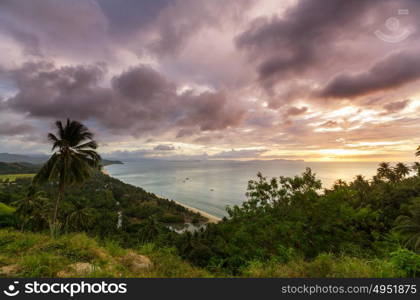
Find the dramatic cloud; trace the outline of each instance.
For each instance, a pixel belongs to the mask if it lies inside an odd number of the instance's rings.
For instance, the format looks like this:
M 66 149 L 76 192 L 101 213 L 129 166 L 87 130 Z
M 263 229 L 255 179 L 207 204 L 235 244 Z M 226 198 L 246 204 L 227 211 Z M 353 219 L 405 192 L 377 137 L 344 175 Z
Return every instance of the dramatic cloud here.
M 295 107 L 291 107 L 286 111 L 286 115 L 294 116 L 304 114 L 308 109 L 308 107 L 303 107 L 299 108 Z
M 108 22 L 94 1 L 77 0 L 73 1 L 39 0 L 28 1 L 22 0 L 5 0 L 0 2 L 0 33 L 8 34 L 24 47 L 24 51 L 29 54 L 37 56 L 48 56 L 58 52 L 62 55 L 64 54 L 80 58 L 84 55 L 94 54 L 97 55 L 108 55 L 108 50 L 106 34 Z
M 398 112 L 407 107 L 410 101 L 408 98 L 407 100 L 405 100 L 389 103 L 385 105 L 384 106 L 385 110 L 389 113 L 394 113 Z
M 225 129 L 231 126 L 236 126 L 240 124 L 244 117 L 245 111 L 235 103 L 233 101 L 229 101 L 223 93 L 217 93 L 207 92 L 197 95 L 188 92 L 180 96 L 182 97 L 182 102 L 185 106 L 185 113 L 179 118 L 177 123 L 181 126 L 186 127 L 197 125 L 199 126 L 200 130 L 204 131 L 211 130 L 218 130 Z
M 153 24 L 155 30 L 152 30 L 154 38 L 149 43 L 148 48 L 151 52 L 163 56 L 176 53 L 185 45 L 187 41 L 193 37 L 202 30 L 212 27 L 219 27 L 232 22 L 247 10 L 247 9 L 254 0 L 208 1 L 204 0 L 175 0 L 163 8 Z
M 363 33 L 362 29 L 368 21 L 366 17 L 370 11 L 378 2 L 377 0 L 369 1 L 348 1 L 324 0 L 321 5 L 318 1 L 302 0 L 295 6 L 287 10 L 283 16 L 265 17 L 258 18 L 250 25 L 249 29 L 237 37 L 237 45 L 239 49 L 245 49 L 250 52 L 254 60 L 259 62 L 258 71 L 261 79 L 265 79 L 274 75 L 281 75 L 290 72 L 302 72 L 317 64 L 322 60 L 327 58 L 328 47 L 333 48 L 336 41 L 344 34 L 352 34 L 358 31 Z
M 348 74 L 346 73 L 340 74 L 331 80 L 324 89 L 320 95 L 327 97 L 343 98 L 348 97 L 354 97 L 382 90 L 391 89 L 407 84 L 416 80 L 420 79 L 420 66 L 419 51 L 417 48 L 416 51 L 405 51 L 392 54 L 376 63 L 368 70 L 355 74 Z
M 369 1 L 313 0 L 232 0 L 228 1 L 188 0 L 88 0 L 59 1 L 55 0 L 1 0 L 0 8 L 0 151 L 26 151 L 45 152 L 50 150 L 44 139 L 53 121 L 69 117 L 83 122 L 94 132 L 103 152 L 133 159 L 141 158 L 252 159 L 286 158 L 311 160 L 360 159 L 373 160 L 375 152 L 379 158 L 411 160 L 418 142 L 420 103 L 420 17 L 420 0 Z
M 51 63 L 42 62 L 40 63 L 29 63 L 9 73 L 10 78 L 16 85 L 18 92 L 3 103 L 3 107 L 16 111 L 28 114 L 32 117 L 61 118 L 67 117 L 84 120 L 94 120 L 112 131 L 125 131 L 129 134 L 140 136 L 155 131 L 169 130 L 175 128 L 186 131 L 196 129 L 203 131 L 221 130 L 239 124 L 243 118 L 244 112 L 239 106 L 229 103 L 223 93 L 205 92 L 196 94 L 191 91 L 177 94 L 177 86 L 152 68 L 143 65 L 131 68 L 123 73 L 112 78 L 110 87 L 104 87 L 99 84 L 104 77 L 106 70 L 103 65 L 86 65 L 57 68 Z
M 122 3 L 114 0 L 99 0 L 98 4 L 109 21 L 110 29 L 113 35 L 129 35 L 155 20 L 163 8 L 169 5 L 173 1 L 169 0 L 139 1 L 137 0 L 126 0 Z
M 27 134 L 34 131 L 34 127 L 30 125 L 24 124 L 16 124 L 4 123 L 0 123 L 0 135 L 12 136 L 14 135 Z

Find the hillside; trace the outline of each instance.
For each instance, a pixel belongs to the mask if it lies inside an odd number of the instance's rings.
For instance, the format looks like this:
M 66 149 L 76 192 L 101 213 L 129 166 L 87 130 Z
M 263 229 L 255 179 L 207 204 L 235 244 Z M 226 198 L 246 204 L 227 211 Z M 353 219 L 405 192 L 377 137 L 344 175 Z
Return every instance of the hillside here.
M 63 235 L 56 239 L 52 239 L 48 235 L 36 233 L 24 233 L 13 230 L 0 230 L 0 277 L 160 277 L 210 277 L 209 273 L 201 269 L 192 266 L 178 257 L 173 248 L 157 249 L 151 244 L 146 244 L 137 249 L 123 249 L 117 243 L 109 241 L 99 241 L 81 233 Z
M 101 235 L 115 235 L 124 240 L 136 239 L 148 240 L 152 238 L 154 234 L 169 232 L 167 225 L 191 223 L 201 224 L 207 222 L 206 218 L 197 213 L 192 212 L 172 201 L 160 198 L 153 194 L 147 192 L 141 188 L 124 183 L 119 180 L 97 171 L 90 180 L 76 188 L 67 188 L 65 195 L 66 202 L 63 206 L 59 217 L 62 223 L 68 226 L 67 230 L 79 230 Z M 30 196 L 31 178 L 16 178 L 13 184 L 7 183 L 0 184 L 0 202 L 16 207 L 20 205 L 31 206 L 26 201 L 34 201 L 28 213 L 30 217 L 24 227 L 30 229 L 44 230 L 48 228 L 48 221 L 49 213 L 56 195 L 56 187 L 53 183 L 40 186 L 36 194 Z M 116 229 L 120 212 L 122 232 Z M 32 221 L 35 214 L 38 218 L 36 222 Z M 38 210 L 38 206 L 44 208 Z
M 24 155 L 16 154 L 4 153 L 0 153 L 0 162 L 4 162 L 8 163 L 15 162 L 24 162 L 32 164 L 40 164 L 44 162 L 48 159 L 48 156 L 44 155 Z
M 41 165 L 35 165 L 30 163 L 22 162 L 13 162 L 9 163 L 3 162 L 0 161 L 0 174 L 31 174 L 35 173 L 39 170 L 40 166 Z
M 0 232 L 0 277 L 103 277 L 108 278 L 119 277 L 186 278 L 221 277 L 233 277 L 216 269 L 208 270 L 193 266 L 178 255 L 176 249 L 167 247 L 162 248 L 150 243 L 142 245 L 134 249 L 122 248 L 117 242 L 92 238 L 83 233 L 76 233 L 61 235 L 58 239 L 53 239 L 47 234 L 23 232 L 3 228 Z M 236 276 L 253 278 L 264 277 L 404 277 L 408 274 L 401 267 L 398 259 L 385 260 L 381 259 L 363 259 L 346 256 L 336 256 L 324 254 L 311 261 L 297 260 L 286 263 L 273 261 L 264 263 L 255 262 L 250 264 Z

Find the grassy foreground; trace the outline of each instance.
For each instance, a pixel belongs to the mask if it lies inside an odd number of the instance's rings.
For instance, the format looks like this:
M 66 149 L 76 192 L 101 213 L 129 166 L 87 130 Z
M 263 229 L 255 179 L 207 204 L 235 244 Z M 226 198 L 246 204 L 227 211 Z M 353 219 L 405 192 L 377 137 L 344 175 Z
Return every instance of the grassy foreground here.
M 208 272 L 194 267 L 183 261 L 175 254 L 173 249 L 156 249 L 153 244 L 146 244 L 136 249 L 123 249 L 114 242 L 110 241 L 97 241 L 83 233 L 79 233 L 63 235 L 56 239 L 52 239 L 46 234 L 33 233 L 2 229 L 0 233 L 0 277 L 211 277 Z M 151 260 L 151 266 L 147 267 L 141 264 L 142 260 L 137 264 L 132 264 L 135 261 L 145 257 Z
M 112 241 L 92 238 L 83 233 L 76 233 L 63 235 L 56 239 L 52 239 L 48 234 L 35 233 L 6 229 L 1 229 L 0 234 L 0 277 L 154 277 L 161 278 L 170 277 L 174 278 L 221 277 L 226 277 L 226 274 L 217 273 L 192 266 L 178 256 L 174 248 L 159 248 L 152 244 L 145 244 L 135 249 L 124 249 Z M 345 256 L 336 256 L 328 254 L 322 254 L 313 260 L 309 261 L 298 259 L 285 263 L 273 261 L 263 263 L 255 261 L 249 264 L 238 277 L 384 277 L 407 277 L 407 271 L 399 260 L 363 259 Z M 146 267 L 133 263 L 140 258 L 150 259 L 151 265 Z

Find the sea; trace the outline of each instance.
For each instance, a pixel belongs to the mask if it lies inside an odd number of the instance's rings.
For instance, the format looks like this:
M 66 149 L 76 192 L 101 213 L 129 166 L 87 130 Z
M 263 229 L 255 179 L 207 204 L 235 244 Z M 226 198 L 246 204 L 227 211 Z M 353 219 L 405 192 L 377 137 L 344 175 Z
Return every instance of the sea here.
M 248 181 L 256 178 L 256 174 L 260 172 L 267 178 L 282 176 L 294 176 L 303 173 L 306 167 L 310 167 L 322 182 L 324 188 L 330 188 L 337 179 L 348 181 L 353 180 L 355 176 L 360 174 L 368 178 L 372 177 L 376 172 L 378 162 L 314 162 L 274 160 L 270 161 L 238 161 L 216 160 L 187 161 L 144 160 L 133 162 L 126 162 L 122 165 L 118 164 L 106 166 L 107 173 L 112 176 L 126 183 L 140 187 L 161 197 L 174 200 L 218 217 L 227 216 L 226 210 L 227 206 L 239 205 L 246 200 L 246 193 Z

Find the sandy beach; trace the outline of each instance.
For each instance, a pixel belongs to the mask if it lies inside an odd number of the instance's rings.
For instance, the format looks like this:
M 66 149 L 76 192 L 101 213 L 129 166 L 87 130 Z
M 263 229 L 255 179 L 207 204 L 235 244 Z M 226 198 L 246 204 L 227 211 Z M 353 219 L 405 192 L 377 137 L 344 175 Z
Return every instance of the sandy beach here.
M 209 223 L 217 223 L 221 221 L 222 219 L 210 214 L 198 209 L 192 207 L 184 204 L 174 200 L 172 200 L 176 203 L 195 213 L 197 213 L 205 217 L 209 220 Z

